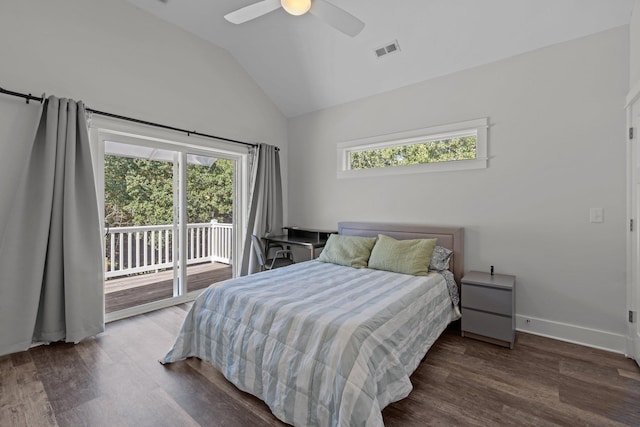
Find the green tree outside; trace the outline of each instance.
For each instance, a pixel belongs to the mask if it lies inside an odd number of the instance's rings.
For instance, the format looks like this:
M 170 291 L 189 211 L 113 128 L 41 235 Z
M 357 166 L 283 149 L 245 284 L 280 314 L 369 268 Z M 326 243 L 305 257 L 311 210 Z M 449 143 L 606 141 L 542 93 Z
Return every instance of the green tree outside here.
M 350 159 L 351 169 L 365 169 L 420 164 L 449 161 L 475 159 L 476 157 L 476 136 L 468 136 L 435 141 L 378 149 L 367 150 L 350 152 Z
M 218 159 L 213 165 L 209 166 L 189 164 L 187 168 L 187 214 L 189 223 L 202 223 L 216 220 L 221 223 L 231 223 L 233 216 L 233 161 L 225 159 Z
M 173 220 L 173 164 L 169 162 L 105 155 L 105 221 L 113 227 L 171 224 Z M 233 161 L 225 159 L 218 159 L 210 166 L 191 164 L 187 165 L 187 214 L 189 223 L 202 223 L 214 220 L 221 222 L 231 222 L 233 215 Z

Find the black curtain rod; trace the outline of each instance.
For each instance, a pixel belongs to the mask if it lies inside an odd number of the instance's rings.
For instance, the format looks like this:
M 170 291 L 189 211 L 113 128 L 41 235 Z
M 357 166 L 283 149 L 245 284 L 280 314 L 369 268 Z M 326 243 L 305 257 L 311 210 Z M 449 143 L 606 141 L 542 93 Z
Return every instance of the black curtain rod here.
M 193 135 L 215 139 L 228 142 L 240 144 L 255 147 L 259 144 L 245 142 L 241 141 L 193 131 L 183 129 L 161 124 L 124 116 L 115 114 L 92 109 L 90 108 L 85 108 L 86 111 L 92 113 L 137 123 L 156 127 L 175 131 L 185 133 L 190 136 Z M 33 96 L 32 94 L 26 94 L 7 90 L 0 87 L 0 93 L 22 98 L 25 99 L 27 104 L 28 104 L 30 100 L 37 101 L 41 103 L 44 102 L 44 93 L 42 97 Z

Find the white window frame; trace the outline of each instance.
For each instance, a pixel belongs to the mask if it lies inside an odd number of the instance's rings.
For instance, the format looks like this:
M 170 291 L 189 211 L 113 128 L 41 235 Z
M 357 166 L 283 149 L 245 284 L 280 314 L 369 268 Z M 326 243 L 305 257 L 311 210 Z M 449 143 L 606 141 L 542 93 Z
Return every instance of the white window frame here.
M 337 143 L 337 178 L 348 178 L 383 176 L 405 174 L 467 170 L 488 168 L 487 148 L 488 118 L 472 120 L 377 136 Z M 472 134 L 476 136 L 476 159 L 448 161 L 410 165 L 402 165 L 378 168 L 362 169 L 355 170 L 350 168 L 350 153 L 354 151 L 372 150 L 398 146 L 442 140 L 455 137 L 468 136 Z
M 244 238 L 244 232 L 247 228 L 249 199 L 250 168 L 249 163 L 251 155 L 248 147 L 219 140 L 192 135 L 186 135 L 178 132 L 101 116 L 93 115 L 88 120 L 88 126 L 96 187 L 99 205 L 100 223 L 104 224 L 104 155 L 105 141 L 112 141 L 120 143 L 153 147 L 178 152 L 185 163 L 187 154 L 198 154 L 236 161 L 236 169 L 234 187 L 234 203 L 233 208 L 234 234 L 233 262 L 232 266 L 233 276 L 239 276 Z M 105 314 L 105 323 L 182 303 L 193 301 L 204 289 L 187 292 L 181 296 L 129 308 Z M 102 247 L 104 251 L 104 239 Z

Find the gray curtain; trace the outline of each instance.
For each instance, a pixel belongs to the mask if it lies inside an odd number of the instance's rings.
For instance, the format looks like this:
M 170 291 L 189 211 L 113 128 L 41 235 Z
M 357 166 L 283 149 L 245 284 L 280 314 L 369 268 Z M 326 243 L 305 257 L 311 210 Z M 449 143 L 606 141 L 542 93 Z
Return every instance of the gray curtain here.
M 253 163 L 253 188 L 251 198 L 248 222 L 248 227 L 244 243 L 241 270 L 241 275 L 245 275 L 260 271 L 255 254 L 251 246 L 251 233 L 260 237 L 270 235 L 277 235 L 282 233 L 283 219 L 282 187 L 280 166 L 279 151 L 277 147 L 265 144 L 260 144 L 257 148 L 257 156 Z
M 45 101 L 28 161 L 15 193 L 7 223 L 0 230 L 0 355 L 28 349 L 33 343 L 62 341 L 76 342 L 104 331 L 104 301 L 101 240 L 97 200 L 84 107 L 82 103 L 51 96 Z

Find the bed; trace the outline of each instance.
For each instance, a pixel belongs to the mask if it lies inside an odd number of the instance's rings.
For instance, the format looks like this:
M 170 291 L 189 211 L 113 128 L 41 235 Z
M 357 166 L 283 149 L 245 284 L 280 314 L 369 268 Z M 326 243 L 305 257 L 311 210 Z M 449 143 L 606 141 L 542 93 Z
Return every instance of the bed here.
M 339 234 L 318 259 L 227 281 L 223 285 L 210 287 L 194 301 L 173 347 L 161 362 L 170 364 L 193 356 L 210 362 L 235 386 L 264 400 L 278 419 L 296 426 L 383 426 L 382 408 L 407 396 L 412 388 L 409 378 L 431 346 L 451 321 L 459 318 L 457 292 L 463 270 L 463 229 L 401 224 L 342 222 L 339 226 Z M 429 239 L 437 239 L 432 266 L 438 249 L 447 253 L 447 265 L 437 272 L 429 269 L 426 275 L 403 274 L 378 268 L 382 253 L 382 241 L 403 249 L 414 242 L 421 245 Z M 377 268 L 358 268 L 327 261 L 339 242 L 367 244 L 374 241 L 368 262 Z

